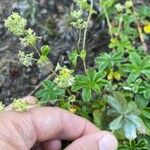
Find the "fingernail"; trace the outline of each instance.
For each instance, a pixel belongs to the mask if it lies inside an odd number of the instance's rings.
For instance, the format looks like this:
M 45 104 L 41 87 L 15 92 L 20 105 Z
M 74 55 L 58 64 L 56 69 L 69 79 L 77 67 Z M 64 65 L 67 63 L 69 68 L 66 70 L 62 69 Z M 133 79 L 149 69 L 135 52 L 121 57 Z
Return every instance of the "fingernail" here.
M 116 139 L 113 135 L 109 134 L 108 134 L 104 136 L 98 141 L 99 150 L 117 150 L 118 144 L 117 140 Z

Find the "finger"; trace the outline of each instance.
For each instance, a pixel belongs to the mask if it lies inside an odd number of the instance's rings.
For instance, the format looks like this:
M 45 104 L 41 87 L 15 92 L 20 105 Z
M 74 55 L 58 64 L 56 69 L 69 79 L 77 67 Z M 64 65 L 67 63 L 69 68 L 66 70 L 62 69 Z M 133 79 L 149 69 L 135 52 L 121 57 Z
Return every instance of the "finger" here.
M 57 139 L 53 140 L 50 140 L 46 141 L 41 144 L 42 145 L 42 149 L 45 150 L 61 150 L 62 144 L 61 146 L 61 141 Z
M 34 127 L 35 127 L 38 141 L 44 141 L 46 140 L 60 138 L 58 139 L 72 140 L 76 139 L 82 136 L 83 135 L 89 134 L 100 130 L 96 127 L 90 122 L 85 119 L 84 119 L 69 112 L 61 109 L 59 108 L 52 108 L 44 107 L 46 108 L 32 109 L 30 112 L 30 116 L 32 120 Z M 44 117 L 44 121 L 43 119 Z
M 116 138 L 111 134 L 107 132 L 103 131 L 100 133 L 96 133 L 84 136 L 78 139 L 68 146 L 65 150 L 117 150 L 118 144 Z
M 13 143 L 12 145 L 18 148 L 19 146 L 22 147 L 26 147 L 31 148 L 35 143 L 37 141 L 41 142 L 49 140 L 58 139 L 74 140 L 84 135 L 99 131 L 93 124 L 86 120 L 80 117 L 61 109 L 57 108 L 52 108 L 46 107 L 48 108 L 36 108 L 32 109 L 28 112 L 22 113 L 18 113 L 10 111 L 6 112 L 0 113 L 0 130 L 1 134 L 0 135 L 3 136 L 4 134 L 4 139 L 2 143 L 6 144 L 9 143 Z M 5 142 L 5 138 L 8 141 L 10 142 Z

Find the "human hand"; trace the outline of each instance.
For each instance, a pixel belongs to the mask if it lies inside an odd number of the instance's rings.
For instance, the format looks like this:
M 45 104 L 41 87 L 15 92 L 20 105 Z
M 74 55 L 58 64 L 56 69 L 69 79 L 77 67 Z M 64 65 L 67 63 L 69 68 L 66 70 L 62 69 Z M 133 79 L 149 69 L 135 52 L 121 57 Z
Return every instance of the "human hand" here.
M 0 150 L 30 150 L 37 141 L 41 143 L 42 150 L 61 150 L 61 140 L 74 141 L 64 150 L 117 150 L 117 140 L 113 135 L 106 131 L 101 131 L 91 123 L 85 119 L 82 118 L 64 110 L 57 108 L 44 107 L 46 108 L 35 108 L 31 109 L 27 112 L 19 113 L 11 111 L 7 111 L 0 113 Z

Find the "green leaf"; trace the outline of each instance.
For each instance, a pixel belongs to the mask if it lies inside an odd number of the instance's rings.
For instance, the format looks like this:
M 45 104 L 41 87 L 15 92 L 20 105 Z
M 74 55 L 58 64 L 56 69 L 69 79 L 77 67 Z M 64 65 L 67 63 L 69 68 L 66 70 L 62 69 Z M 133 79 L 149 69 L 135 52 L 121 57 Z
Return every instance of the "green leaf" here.
M 144 97 L 147 99 L 150 99 L 150 89 L 146 89 L 144 92 Z M 146 100 L 148 101 L 150 100 Z
M 102 54 L 100 55 L 102 56 L 97 57 L 96 60 L 96 65 L 98 66 L 99 70 L 104 71 L 102 70 L 106 69 L 110 62 L 110 56 L 106 53 Z
M 88 102 L 90 101 L 91 97 L 91 89 L 87 88 L 84 88 L 82 92 L 82 95 L 83 101 Z
M 136 145 L 137 148 L 141 148 L 143 150 L 148 150 L 147 143 L 148 142 L 144 139 L 143 139 L 139 141 Z
M 116 105 L 118 110 L 122 113 L 124 113 L 128 107 L 127 101 L 120 93 L 116 92 L 114 92 L 113 95 L 117 105 L 118 102 L 118 106 Z M 111 101 L 111 105 L 114 105 L 112 103 Z M 114 104 L 115 104 L 115 103 L 114 102 Z
M 144 108 L 148 105 L 149 101 L 150 100 L 145 99 L 142 95 L 138 95 L 138 93 L 135 97 L 135 101 L 139 108 L 143 109 Z
M 135 102 L 134 101 L 130 101 L 128 104 L 128 108 L 126 109 L 125 114 L 131 113 L 137 109 L 137 106 Z
M 136 126 L 137 130 L 138 128 L 139 133 L 143 134 L 147 134 L 147 131 L 144 123 L 140 117 L 132 114 L 128 116 L 128 119 L 132 121 Z
M 86 50 L 81 50 L 80 55 L 78 55 L 82 58 L 81 59 L 85 60 L 87 54 Z
M 120 116 L 115 119 L 110 123 L 109 128 L 113 131 L 118 129 L 122 127 L 123 125 L 123 116 Z
M 131 72 L 127 80 L 128 83 L 132 83 L 133 82 L 140 76 L 141 72 L 139 71 L 134 71 L 136 72 Z
M 149 5 L 141 5 L 137 7 L 137 12 L 140 16 L 146 18 L 144 17 L 149 17 L 150 12 L 150 8 Z
M 126 102 L 128 101 L 120 94 L 116 92 L 115 92 L 114 96 L 108 96 L 108 102 L 116 111 L 110 110 L 109 109 L 110 113 L 114 112 L 118 117 L 117 116 L 116 121 L 112 121 L 114 122 L 109 125 L 111 125 L 111 129 L 115 130 L 119 130 L 115 128 L 119 128 L 121 125 L 119 124 L 122 124 L 124 131 L 125 136 L 130 140 L 132 140 L 136 138 L 137 136 L 137 131 L 142 134 L 148 134 L 148 131 L 143 121 L 139 116 L 141 113 L 139 109 L 137 107 L 136 103 L 133 101 Z M 120 117 L 121 115 L 122 117 L 122 118 Z M 117 111 L 117 113 L 115 112 Z M 121 123 L 120 121 L 121 119 Z
M 104 53 L 100 55 L 100 56 L 96 58 L 96 64 L 99 70 L 102 71 L 106 69 L 112 69 L 116 66 L 117 66 L 119 67 L 122 61 L 123 53 L 121 52 L 113 52 L 109 54 L 108 53 Z
M 127 119 L 126 120 L 126 121 L 124 125 L 124 130 L 126 138 L 130 140 L 134 140 L 137 136 L 136 131 L 136 126 L 137 125 L 133 124 L 133 122 Z
M 141 73 L 143 73 L 149 80 L 150 78 L 150 66 L 149 68 L 142 70 Z
M 94 110 L 93 113 L 93 120 L 95 125 L 101 129 L 103 128 L 104 118 L 102 111 L 98 110 Z
M 40 58 L 39 58 L 37 63 L 40 64 L 46 63 L 48 61 L 48 57 L 44 55 L 41 55 Z
M 41 47 L 41 53 L 42 55 L 47 56 L 51 50 L 51 48 L 47 45 L 45 45 Z
M 150 107 L 147 107 L 142 110 L 142 115 L 148 119 L 150 119 Z
M 130 54 L 129 57 L 130 62 L 134 65 L 137 66 L 141 65 L 141 61 L 142 63 L 141 58 L 139 54 L 135 52 L 134 52 Z
M 77 64 L 77 60 L 79 56 L 77 50 L 72 51 L 69 55 L 69 59 L 74 66 L 78 65 Z
M 105 77 L 103 76 L 105 75 L 101 72 L 97 72 L 93 69 L 89 69 L 91 70 L 88 70 L 86 75 L 76 75 L 74 84 L 73 85 L 71 89 L 73 90 L 71 91 L 75 91 L 75 92 L 81 89 L 83 89 L 82 95 L 84 95 L 84 97 L 86 97 L 85 92 L 86 91 L 88 91 L 89 90 L 92 95 L 92 91 L 99 92 L 101 91 L 101 87 L 102 88 L 108 84 L 108 81 L 107 81 L 101 78 Z M 87 99 L 88 99 L 90 98 L 85 98 Z
M 41 101 L 46 102 L 53 100 L 54 100 L 60 97 L 63 98 L 63 97 L 65 93 L 65 92 L 64 90 L 57 87 L 52 81 L 48 80 L 47 80 L 43 82 L 43 89 L 39 90 L 36 94 L 37 97 L 41 99 Z

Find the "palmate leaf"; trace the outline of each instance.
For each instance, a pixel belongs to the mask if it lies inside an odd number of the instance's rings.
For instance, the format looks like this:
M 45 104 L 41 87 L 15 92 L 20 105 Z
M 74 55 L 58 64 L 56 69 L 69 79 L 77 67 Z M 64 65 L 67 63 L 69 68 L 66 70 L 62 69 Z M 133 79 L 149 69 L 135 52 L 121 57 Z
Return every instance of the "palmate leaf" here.
M 109 126 L 112 131 L 117 130 L 123 127 L 124 131 L 124 134 L 127 139 L 132 140 L 136 138 L 137 136 L 137 131 L 142 134 L 148 134 L 148 131 L 143 121 L 139 116 L 140 115 L 140 111 L 137 107 L 137 104 L 133 101 L 131 101 L 127 102 L 127 101 L 120 93 L 116 92 L 112 95 L 114 96 L 109 96 L 108 95 L 107 100 L 110 106 L 112 106 L 112 109 L 116 111 L 118 115 L 110 124 Z
M 128 68 L 130 68 L 125 72 L 130 72 L 129 76 L 127 82 L 128 80 L 128 83 L 134 82 L 136 79 L 142 75 L 147 76 L 145 77 L 150 78 L 150 57 L 148 56 L 143 59 L 141 59 L 141 57 L 138 53 L 134 52 L 129 55 L 129 59 L 131 63 L 132 64 L 128 64 Z
M 90 101 L 92 94 L 93 91 L 98 92 L 100 92 L 102 87 L 103 87 L 108 84 L 108 81 L 104 80 L 103 77 L 105 76 L 104 73 L 100 72 L 95 71 L 97 70 L 91 69 L 89 70 L 88 70 L 86 75 L 78 75 L 75 77 L 75 81 L 72 87 L 72 91 L 76 91 L 75 92 L 81 89 L 82 89 L 82 99 L 87 102 Z
M 47 80 L 43 82 L 43 89 L 39 90 L 36 94 L 37 97 L 41 99 L 41 101 L 46 102 L 57 99 L 58 98 L 63 98 L 63 97 L 65 93 L 66 92 L 62 89 L 58 88 L 55 84 L 56 83 L 51 82 L 53 81 Z
M 106 69 L 107 67 L 107 69 L 111 69 L 115 67 L 113 66 L 119 66 L 122 60 L 123 54 L 122 52 L 114 52 L 116 53 L 112 52 L 111 54 L 105 53 L 101 54 L 100 56 L 96 58 L 96 64 L 99 70 L 102 71 Z

